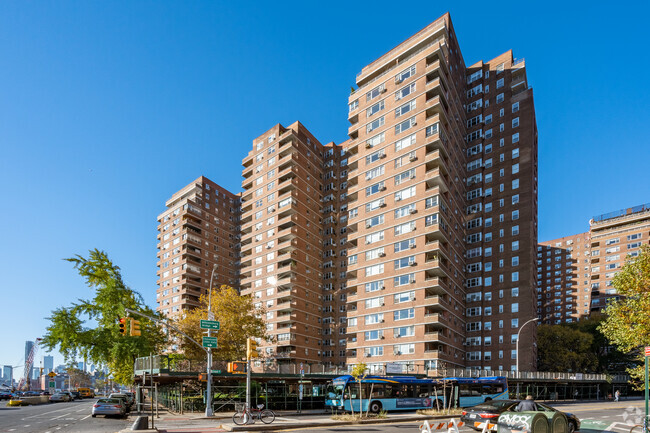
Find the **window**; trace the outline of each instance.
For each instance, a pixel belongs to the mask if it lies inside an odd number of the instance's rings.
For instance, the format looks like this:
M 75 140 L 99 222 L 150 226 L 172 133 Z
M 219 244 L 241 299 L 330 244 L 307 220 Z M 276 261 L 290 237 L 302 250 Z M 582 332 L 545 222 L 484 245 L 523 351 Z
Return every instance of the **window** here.
M 496 99 L 496 103 L 500 103 L 504 101 L 504 95 L 505 94 L 501 93 L 497 95 Z
M 416 67 L 415 64 L 396 75 L 395 80 L 396 84 L 398 84 L 411 77 L 415 75 L 416 71 Z
M 376 177 L 380 176 L 384 174 L 385 169 L 384 165 L 381 165 L 366 172 L 366 177 L 365 175 L 366 180 L 370 180 Z
M 394 311 L 394 318 L 393 316 L 394 321 L 396 321 L 410 319 L 414 318 L 414 309 L 412 308 L 408 308 L 410 309 L 406 309 Z
M 410 169 L 395 176 L 394 178 L 395 184 L 396 186 L 401 184 L 402 183 L 411 179 L 415 179 L 416 175 L 415 173 L 415 169 Z
M 368 108 L 367 111 L 367 115 L 368 119 L 370 117 L 376 113 L 384 109 L 384 101 L 382 100 Z
M 405 131 L 409 129 L 413 126 L 416 125 L 416 121 L 415 117 L 412 117 L 408 119 L 407 120 L 400 123 L 395 126 L 395 134 L 398 134 Z
M 395 110 L 395 118 L 397 118 L 408 113 L 416 108 L 416 101 L 414 100 L 401 106 Z
M 504 85 L 504 78 L 500 78 L 502 79 L 497 80 L 496 87 L 498 89 L 503 87 Z
M 412 83 L 402 88 L 395 93 L 395 100 L 397 101 L 402 99 L 415 91 L 415 83 Z
M 519 117 L 515 117 L 517 118 L 512 119 L 512 128 L 518 127 L 519 125 Z
M 512 143 L 515 144 L 513 143 L 518 143 L 519 141 L 519 133 L 516 133 L 512 135 Z
M 519 110 L 519 102 L 516 102 L 512 104 L 512 113 L 518 112 Z
M 512 189 L 514 190 L 519 188 L 519 179 L 514 179 L 512 182 Z M 514 171 L 514 167 L 513 165 L 513 169 Z M 517 166 L 518 168 L 518 163 Z
M 413 186 L 402 190 L 395 193 L 395 201 L 398 201 L 407 199 L 411 197 L 414 197 L 416 193 L 416 188 L 417 187 Z
M 367 102 L 377 97 L 385 91 L 385 85 L 381 84 L 370 91 L 366 94 L 366 98 Z
M 399 140 L 395 143 L 395 152 L 398 152 L 405 148 L 410 146 L 416 142 L 416 138 L 415 134 L 412 135 Z
M 519 163 L 517 163 L 512 165 L 512 174 L 516 174 L 519 173 Z
M 371 266 L 365 268 L 365 276 L 371 276 L 380 274 L 384 272 L 384 264 L 380 264 Z
M 373 195 L 385 189 L 384 182 L 382 181 L 368 187 L 366 187 L 366 197 Z
M 358 99 L 349 104 L 349 112 L 351 112 L 357 109 L 359 105 L 359 103 Z
M 384 125 L 384 116 L 382 116 L 367 125 L 367 132 L 369 133 L 374 130 Z

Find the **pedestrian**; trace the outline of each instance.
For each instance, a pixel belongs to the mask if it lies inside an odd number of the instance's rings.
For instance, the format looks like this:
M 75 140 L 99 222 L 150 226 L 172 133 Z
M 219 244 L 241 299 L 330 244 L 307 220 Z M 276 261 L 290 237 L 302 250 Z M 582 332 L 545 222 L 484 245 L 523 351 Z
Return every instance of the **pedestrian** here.
M 618 402 L 620 397 L 620 391 L 617 389 L 615 392 L 615 401 Z
M 525 400 L 523 400 L 517 405 L 516 410 L 517 412 L 528 411 L 538 411 L 537 406 L 532 395 L 527 395 Z
M 574 392 L 574 399 L 578 400 L 576 399 L 578 399 L 579 391 L 576 389 Z

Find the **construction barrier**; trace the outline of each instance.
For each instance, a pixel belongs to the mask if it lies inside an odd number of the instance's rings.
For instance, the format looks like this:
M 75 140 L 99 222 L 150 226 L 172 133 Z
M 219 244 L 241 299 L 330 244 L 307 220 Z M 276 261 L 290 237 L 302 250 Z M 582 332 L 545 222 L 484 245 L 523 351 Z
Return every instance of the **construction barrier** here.
M 446 429 L 448 433 L 459 433 L 459 427 L 461 427 L 465 424 L 461 421 L 452 418 L 449 422 L 438 422 L 432 421 L 432 425 L 426 419 L 420 427 L 421 433 L 430 433 L 441 430 Z

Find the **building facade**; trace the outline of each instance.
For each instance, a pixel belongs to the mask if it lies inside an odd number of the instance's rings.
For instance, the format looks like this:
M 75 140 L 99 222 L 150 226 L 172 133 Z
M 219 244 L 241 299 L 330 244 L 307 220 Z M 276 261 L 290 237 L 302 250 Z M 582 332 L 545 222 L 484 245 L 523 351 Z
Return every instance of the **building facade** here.
M 167 209 L 158 216 L 158 266 L 157 311 L 171 316 L 179 314 L 184 310 L 198 307 L 200 294 L 207 294 L 210 279 L 214 270 L 213 283 L 214 287 L 226 284 L 238 289 L 239 275 L 239 196 L 228 191 L 205 177 L 201 176 L 174 194 L 166 203 Z
M 491 60 L 466 66 L 448 13 L 361 70 L 348 100 L 349 140 L 339 144 L 322 144 L 300 123 L 276 125 L 253 141 L 253 150 L 243 159 L 241 209 L 231 205 L 231 234 L 236 240 L 239 220 L 241 263 L 233 256 L 221 279 L 240 280 L 241 294 L 252 296 L 264 315 L 270 340 L 260 344 L 267 362 L 351 365 L 364 361 L 374 373 L 384 371 L 390 362 L 392 371 L 408 372 L 457 367 L 497 370 L 536 368 L 535 326 L 523 326 L 536 317 L 537 259 L 537 134 L 533 95 L 527 81 L 525 62 L 514 58 L 511 50 Z M 205 290 L 213 264 L 221 250 L 211 251 L 212 210 L 204 207 L 217 186 L 202 177 L 175 194 L 167 203 L 168 210 L 159 216 L 159 310 L 171 314 L 196 306 L 198 294 Z M 520 355 L 515 352 L 517 338 L 522 340 Z
M 543 242 L 538 246 L 537 257 L 538 286 L 537 291 L 537 316 L 543 323 L 552 324 L 570 323 L 588 317 L 593 312 L 599 312 L 605 308 L 609 299 L 618 299 L 619 295 L 612 284 L 612 280 L 628 258 L 637 256 L 642 245 L 650 245 L 650 203 L 597 216 L 589 222 L 590 228 L 588 232 Z
M 46 374 L 53 371 L 54 369 L 54 360 L 53 356 L 49 355 L 45 355 L 44 357 L 43 355 L 43 373 Z

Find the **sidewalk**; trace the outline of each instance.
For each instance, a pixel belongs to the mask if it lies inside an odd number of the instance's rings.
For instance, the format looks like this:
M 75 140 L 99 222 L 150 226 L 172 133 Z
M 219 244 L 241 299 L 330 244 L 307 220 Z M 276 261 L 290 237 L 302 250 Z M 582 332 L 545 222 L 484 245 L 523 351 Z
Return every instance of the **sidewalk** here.
M 301 413 L 282 411 L 276 412 L 276 420 L 271 424 L 263 424 L 258 420 L 253 424 L 238 426 L 232 422 L 233 412 L 220 413 L 211 418 L 206 418 L 203 413 L 184 414 L 180 415 L 167 412 L 159 412 L 159 417 L 155 419 L 154 426 L 159 432 L 174 433 L 207 433 L 231 431 L 254 431 L 279 430 L 326 426 L 335 426 L 357 424 L 374 424 L 429 420 L 458 418 L 458 415 L 454 416 L 447 415 L 441 416 L 418 415 L 414 413 L 392 413 L 387 418 L 358 421 L 341 421 L 331 420 L 331 413 L 326 413 L 322 410 L 309 410 Z

